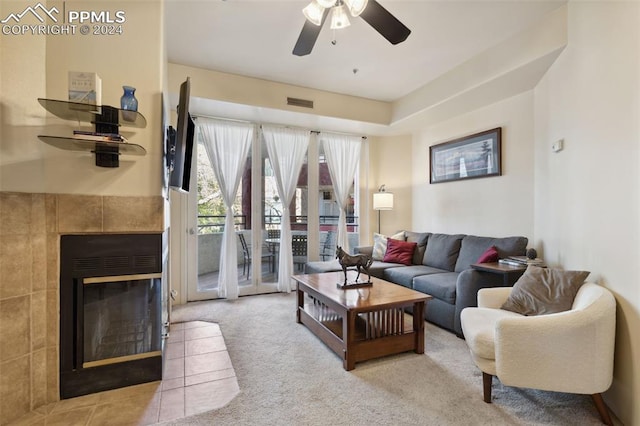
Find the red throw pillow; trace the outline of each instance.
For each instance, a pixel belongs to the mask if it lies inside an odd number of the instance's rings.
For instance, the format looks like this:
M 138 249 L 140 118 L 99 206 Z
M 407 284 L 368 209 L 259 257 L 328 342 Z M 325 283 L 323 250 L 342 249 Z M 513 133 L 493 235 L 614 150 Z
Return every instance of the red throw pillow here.
M 406 265 L 412 265 L 413 252 L 417 246 L 417 242 L 406 242 L 389 238 L 387 244 L 387 249 L 383 259 L 384 262 L 393 263 L 398 263 Z
M 497 262 L 499 259 L 499 255 L 497 250 L 495 246 L 491 246 L 479 257 L 476 263 L 486 263 Z

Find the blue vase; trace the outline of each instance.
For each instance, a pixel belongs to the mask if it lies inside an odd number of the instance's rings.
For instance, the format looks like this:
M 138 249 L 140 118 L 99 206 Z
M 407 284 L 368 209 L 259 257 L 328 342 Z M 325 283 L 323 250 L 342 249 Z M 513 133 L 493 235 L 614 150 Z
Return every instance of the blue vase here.
M 129 86 L 123 86 L 124 93 L 121 98 L 121 109 L 128 111 L 137 111 L 138 107 L 138 101 L 135 97 L 135 92 L 136 88 Z M 136 115 L 137 114 L 129 113 L 123 111 L 122 116 L 125 121 L 135 121 Z

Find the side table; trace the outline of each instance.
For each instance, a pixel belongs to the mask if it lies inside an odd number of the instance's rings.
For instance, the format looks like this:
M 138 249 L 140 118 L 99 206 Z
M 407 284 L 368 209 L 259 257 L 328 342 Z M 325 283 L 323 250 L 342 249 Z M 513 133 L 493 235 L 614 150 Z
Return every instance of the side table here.
M 523 275 L 527 268 L 525 265 L 519 266 L 514 266 L 495 262 L 490 263 L 480 263 L 472 264 L 471 267 L 476 270 L 502 275 L 503 279 L 503 283 L 505 287 L 513 286 L 514 283 Z

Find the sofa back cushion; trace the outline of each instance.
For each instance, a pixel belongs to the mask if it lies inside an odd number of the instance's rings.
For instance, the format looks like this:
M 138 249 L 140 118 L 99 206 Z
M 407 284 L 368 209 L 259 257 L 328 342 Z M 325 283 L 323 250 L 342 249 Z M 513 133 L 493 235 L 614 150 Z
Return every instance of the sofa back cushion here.
M 481 255 L 491 246 L 495 246 L 501 259 L 510 256 L 521 255 L 525 254 L 528 241 L 526 237 L 517 236 L 500 238 L 485 237 L 466 235 L 462 241 L 460 251 L 455 266 L 455 271 L 460 272 L 469 268 L 471 264 L 476 263 Z
M 455 271 L 454 270 L 464 235 L 460 234 L 451 235 L 447 234 L 431 234 L 428 239 L 427 245 L 422 263 L 423 265 L 451 271 Z
M 426 247 L 430 233 L 421 233 L 409 231 L 405 231 L 405 237 L 407 242 L 416 242 L 417 246 L 413 254 L 412 263 L 416 265 L 422 264 Z

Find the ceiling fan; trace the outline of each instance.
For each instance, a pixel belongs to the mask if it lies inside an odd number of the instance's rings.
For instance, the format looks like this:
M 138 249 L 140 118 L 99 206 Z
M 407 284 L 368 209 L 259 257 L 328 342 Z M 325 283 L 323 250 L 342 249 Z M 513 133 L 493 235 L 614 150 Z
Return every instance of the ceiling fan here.
M 411 32 L 407 27 L 375 0 L 314 0 L 302 10 L 306 18 L 304 25 L 293 50 L 293 55 L 302 56 L 310 54 L 326 19 L 331 13 L 331 29 L 343 28 L 350 25 L 346 11 L 347 9 L 353 17 L 360 16 L 393 45 L 403 42 Z

